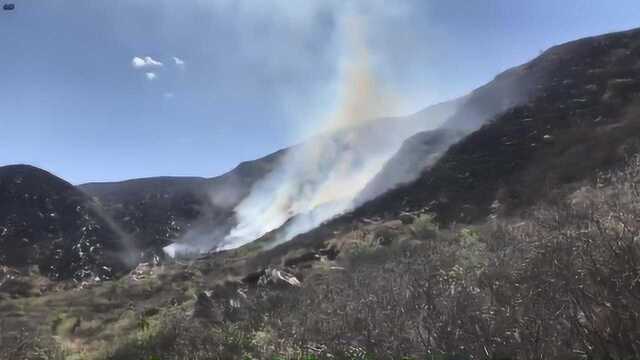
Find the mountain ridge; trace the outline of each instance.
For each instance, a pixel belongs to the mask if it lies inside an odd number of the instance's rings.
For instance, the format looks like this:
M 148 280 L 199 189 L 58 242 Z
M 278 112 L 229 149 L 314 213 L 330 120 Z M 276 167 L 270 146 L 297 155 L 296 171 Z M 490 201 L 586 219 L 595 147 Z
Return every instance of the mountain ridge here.
M 324 246 L 320 239 L 331 239 L 334 235 L 357 227 L 361 220 L 374 218 L 393 219 L 404 213 L 431 212 L 441 224 L 480 221 L 496 211 L 511 214 L 545 198 L 544 186 L 556 187 L 586 179 L 597 170 L 613 166 L 623 160 L 640 135 L 637 117 L 640 112 L 637 99 L 640 89 L 640 61 L 640 28 L 582 39 L 555 46 L 529 62 L 512 68 L 495 77 L 503 83 L 496 86 L 492 82 L 468 94 L 469 109 L 464 106 L 441 127 L 471 129 L 467 126 L 481 119 L 480 115 L 505 108 L 502 95 L 520 77 L 531 96 L 524 102 L 482 119 L 479 128 L 451 146 L 433 166 L 427 169 L 412 183 L 401 185 L 345 214 L 339 216 L 308 232 L 295 237 L 288 243 L 266 251 L 279 254 L 297 246 Z M 259 239 L 258 243 L 272 243 L 277 230 Z M 585 165 L 578 159 L 591 157 L 593 162 Z M 496 97 L 484 105 L 481 99 Z M 546 195 L 553 198 L 553 192 Z
M 619 123 L 620 113 L 615 110 L 630 105 L 632 95 L 637 89 L 637 67 L 633 56 L 639 52 L 640 46 L 634 39 L 640 32 L 639 29 L 587 38 L 552 47 L 531 61 L 507 70 L 466 96 L 428 107 L 412 115 L 375 122 L 382 130 L 397 127 L 402 120 L 408 134 L 412 129 L 427 126 L 431 116 L 441 119 L 440 130 L 472 132 L 426 169 L 416 169 L 423 172 L 417 181 L 399 186 L 395 184 L 378 192 L 391 191 L 360 206 L 344 218 L 380 216 L 424 209 L 425 203 L 444 222 L 479 219 L 488 214 L 490 206 L 497 200 L 496 193 L 500 192 L 504 202 L 526 204 L 528 200 L 512 200 L 519 197 L 513 185 L 518 182 L 512 175 L 524 171 L 530 158 L 538 148 L 573 147 L 571 139 L 563 140 L 563 130 L 570 139 L 574 127 L 583 127 L 585 133 Z M 195 177 L 154 177 L 104 183 L 86 183 L 76 187 L 93 200 L 108 219 L 114 221 L 131 240 L 134 248 L 143 250 L 142 262 L 162 254 L 162 248 L 176 241 L 201 238 L 213 244 L 221 239 L 236 223 L 234 208 L 251 190 L 254 184 L 264 178 L 294 146 L 252 161 L 242 162 L 229 172 L 213 178 Z M 473 175 L 491 178 L 492 174 L 512 174 L 507 177 L 498 176 L 480 193 L 469 192 L 465 184 L 476 180 L 466 178 L 466 169 L 475 169 L 476 150 L 480 145 L 488 159 L 511 161 L 505 154 L 520 156 L 520 164 L 511 169 Z M 457 142 L 456 138 L 438 146 L 438 151 L 428 151 L 417 157 L 430 157 Z M 492 169 L 504 169 L 503 162 L 490 162 Z M 404 154 L 400 153 L 391 159 L 390 167 Z M 383 170 L 378 179 L 388 179 Z M 504 180 L 512 185 L 496 184 Z M 594 144 L 596 140 L 582 134 Z M 617 137 L 625 137 L 614 129 Z M 83 198 L 81 202 L 89 204 L 89 200 Z M 463 208 L 463 214 L 453 214 Z M 534 138 L 523 141 L 522 136 Z

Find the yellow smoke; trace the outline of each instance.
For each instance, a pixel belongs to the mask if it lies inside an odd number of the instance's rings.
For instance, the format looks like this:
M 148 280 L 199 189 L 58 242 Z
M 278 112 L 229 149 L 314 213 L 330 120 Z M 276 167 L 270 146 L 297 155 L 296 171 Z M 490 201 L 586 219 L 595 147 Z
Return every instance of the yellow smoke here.
M 337 104 L 317 130 L 322 134 L 308 141 L 285 157 L 279 167 L 264 180 L 255 186 L 250 195 L 235 208 L 239 224 L 230 233 L 223 248 L 229 248 L 239 246 L 281 226 L 295 215 L 314 214 L 289 224 L 291 234 L 309 230 L 322 222 L 350 208 L 354 198 L 381 169 L 386 161 L 397 149 L 400 142 L 390 134 L 386 134 L 384 141 L 380 141 L 380 134 L 373 135 L 366 131 L 370 122 L 389 114 L 394 110 L 392 98 L 383 88 L 375 76 L 367 43 L 365 22 L 362 17 L 352 16 L 343 20 L 342 27 L 345 50 L 337 93 Z
M 338 106 L 325 124 L 323 131 L 332 131 L 357 126 L 365 122 L 387 115 L 393 110 L 392 97 L 381 86 L 372 68 L 369 50 L 366 40 L 366 22 L 362 16 L 350 16 L 345 19 L 343 24 L 346 52 L 346 61 L 343 65 Z
M 350 149 L 357 149 L 371 138 L 354 133 L 349 133 L 348 129 L 366 126 L 366 122 L 374 121 L 395 111 L 393 96 L 381 85 L 372 66 L 370 52 L 367 45 L 366 30 L 366 20 L 361 16 L 352 15 L 344 18 L 342 28 L 344 33 L 346 60 L 344 64 L 338 94 L 339 98 L 338 105 L 325 122 L 321 130 L 322 133 L 334 133 L 338 131 L 343 131 L 342 138 L 344 143 L 341 149 L 332 148 L 325 142 L 310 142 L 305 148 L 309 166 L 312 167 L 321 162 L 323 158 L 333 155 L 336 161 L 326 182 L 318 188 L 311 200 L 309 207 L 314 208 L 320 205 L 350 198 L 358 191 L 364 187 L 367 183 L 380 169 L 383 165 L 383 160 L 372 159 L 362 168 L 357 170 L 352 167 L 353 157 L 358 155 L 352 153 Z M 343 151 L 341 154 L 327 154 L 333 151 Z M 344 151 L 344 144 L 349 150 Z M 314 170 L 308 169 L 309 173 Z

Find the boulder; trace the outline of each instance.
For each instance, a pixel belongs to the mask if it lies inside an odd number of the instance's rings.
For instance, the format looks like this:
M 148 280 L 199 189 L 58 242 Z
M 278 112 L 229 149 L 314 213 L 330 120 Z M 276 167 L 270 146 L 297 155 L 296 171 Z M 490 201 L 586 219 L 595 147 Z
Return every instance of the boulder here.
M 258 281 L 258 286 L 271 287 L 298 288 L 302 286 L 301 281 L 294 275 L 279 269 L 275 268 L 266 268 L 263 274 Z

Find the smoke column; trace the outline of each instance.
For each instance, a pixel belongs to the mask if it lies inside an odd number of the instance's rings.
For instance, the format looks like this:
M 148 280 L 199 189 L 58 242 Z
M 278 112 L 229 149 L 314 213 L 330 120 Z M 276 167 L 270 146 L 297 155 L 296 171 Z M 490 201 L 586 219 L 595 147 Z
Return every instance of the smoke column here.
M 353 199 L 379 171 L 392 154 L 397 150 L 401 141 L 378 126 L 372 126 L 374 122 L 381 122 L 380 117 L 393 111 L 392 97 L 384 92 L 378 83 L 370 64 L 369 53 L 365 44 L 363 19 L 350 16 L 343 24 L 347 48 L 347 59 L 344 64 L 338 93 L 339 105 L 317 130 L 320 134 L 289 152 L 273 172 L 254 186 L 250 194 L 235 208 L 238 224 L 226 237 L 219 249 L 228 249 L 237 247 L 252 241 L 292 220 L 288 223 L 283 241 L 299 233 L 309 230 L 330 218 L 351 208 Z

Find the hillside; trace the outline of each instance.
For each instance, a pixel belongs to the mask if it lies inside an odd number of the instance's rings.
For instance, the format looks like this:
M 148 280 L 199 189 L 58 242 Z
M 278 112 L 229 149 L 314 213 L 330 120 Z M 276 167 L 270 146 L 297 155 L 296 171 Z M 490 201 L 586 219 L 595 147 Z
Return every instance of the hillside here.
M 635 150 L 639 133 L 638 112 L 640 36 L 639 29 L 625 32 L 584 39 L 553 47 L 534 60 L 497 77 L 512 77 L 518 73 L 522 79 L 511 81 L 529 83 L 533 77 L 539 79 L 526 102 L 495 117 L 486 117 L 484 126 L 451 148 L 435 166 L 423 174 L 415 183 L 401 188 L 362 207 L 358 212 L 364 216 L 369 216 L 424 208 L 427 204 L 444 222 L 478 220 L 489 214 L 490 207 L 496 200 L 505 212 L 531 203 L 549 194 L 548 190 L 593 176 L 595 170 L 611 166 Z M 467 112 L 463 106 L 463 111 L 455 115 L 451 121 L 461 118 Z
M 536 202 L 555 196 L 553 191 L 569 184 L 593 178 L 597 171 L 617 165 L 637 149 L 640 132 L 638 95 L 640 91 L 640 67 L 637 59 L 640 53 L 640 29 L 573 41 L 550 49 L 536 59 L 498 75 L 494 81 L 471 93 L 453 116 L 444 124 L 443 128 L 478 122 L 478 113 L 489 113 L 501 106 L 505 89 L 520 85 L 530 93 L 525 102 L 482 120 L 483 125 L 447 150 L 437 162 L 411 183 L 403 185 L 316 229 L 293 240 L 287 247 L 299 242 L 307 244 L 315 239 L 330 238 L 337 232 L 353 229 L 363 218 L 394 219 L 403 213 L 430 212 L 442 223 L 481 221 L 494 212 L 513 214 Z M 268 234 L 261 242 L 269 243 L 273 234 Z
M 130 237 L 135 246 L 147 254 L 143 257 L 150 260 L 154 255 L 163 256 L 162 248 L 177 240 L 188 242 L 193 238 L 205 238 L 207 242 L 215 244 L 234 224 L 233 208 L 248 193 L 255 182 L 270 172 L 286 151 L 283 150 L 256 160 L 242 163 L 224 175 L 211 178 L 183 177 L 161 177 L 130 180 L 112 183 L 92 183 L 80 185 L 79 189 L 95 199 L 105 211 Z
M 343 144 L 347 148 L 352 149 L 348 139 L 355 138 L 368 139 L 359 148 L 353 147 L 359 158 L 364 159 L 383 143 L 388 148 L 396 148 L 407 138 L 434 125 L 445 121 L 457 110 L 464 97 L 428 107 L 414 114 L 404 117 L 375 119 L 360 126 L 335 130 L 309 139 L 304 143 L 278 151 L 262 158 L 242 163 L 232 170 L 220 176 L 211 178 L 163 177 L 130 180 L 112 183 L 92 183 L 80 185 L 79 189 L 95 198 L 108 215 L 128 234 L 137 247 L 146 253 L 145 258 L 150 259 L 155 255 L 163 256 L 161 249 L 174 241 L 203 250 L 214 249 L 237 222 L 234 209 L 249 193 L 253 186 L 275 169 L 288 154 L 296 156 L 304 146 L 321 138 L 330 142 Z M 406 181 L 409 173 L 402 177 L 379 177 L 376 186 L 386 190 L 394 186 L 399 181 Z M 432 149 L 439 151 L 451 139 L 442 132 L 433 132 L 432 142 L 440 144 L 438 149 Z
M 128 180 L 120 182 L 82 184 L 75 188 L 62 180 L 34 167 L 9 166 L 4 168 L 5 179 L 0 184 L 0 189 L 16 197 L 4 202 L 6 212 L 0 220 L 0 225 L 8 229 L 3 236 L 3 252 L 11 261 L 0 261 L 4 265 L 23 267 L 36 261 L 46 268 L 55 256 L 59 256 L 57 262 L 78 263 L 78 259 L 72 259 L 69 251 L 54 256 L 54 246 L 45 251 L 38 246 L 20 246 L 22 238 L 34 238 L 39 245 L 44 239 L 53 239 L 49 245 L 60 242 L 76 244 L 80 229 L 88 229 L 81 220 L 88 217 L 87 224 L 99 224 L 96 237 L 91 242 L 99 241 L 109 245 L 109 251 L 126 251 L 122 261 L 113 259 L 110 268 L 123 261 L 128 269 L 138 263 L 165 257 L 162 248 L 176 241 L 201 250 L 207 250 L 219 243 L 237 222 L 234 208 L 247 195 L 254 185 L 272 171 L 287 153 L 299 151 L 298 145 L 252 161 L 243 162 L 229 172 L 213 178 L 191 177 L 160 177 Z M 398 142 L 435 121 L 443 122 L 457 108 L 458 100 L 432 106 L 416 114 L 403 118 L 379 119 L 364 127 L 340 130 L 335 133 L 323 135 L 339 138 L 358 134 L 371 138 L 384 136 L 386 141 Z M 35 214 L 51 214 L 49 200 L 16 203 L 14 198 L 23 198 L 13 193 L 36 194 L 38 199 L 58 199 L 65 204 L 54 204 L 65 208 L 64 211 L 57 211 L 55 217 Z M 21 174 L 32 174 L 28 181 L 21 181 L 19 190 L 14 189 L 14 171 Z M 83 261 L 99 270 L 103 264 L 83 251 Z M 387 187 L 397 179 L 381 179 L 381 186 Z M 400 125 L 401 131 L 395 131 L 392 139 L 385 135 Z M 71 270 L 66 270 L 58 278 L 69 278 Z M 79 206 L 81 210 L 77 212 L 68 209 Z M 77 265 L 63 265 L 76 269 Z M 87 271 L 85 278 L 93 277 Z M 59 224 L 64 224 L 62 231 Z
M 21 268 L 36 266 L 41 273 L 53 279 L 110 278 L 129 268 L 122 254 L 127 249 L 123 239 L 111 228 L 88 197 L 67 182 L 41 169 L 24 165 L 0 167 L 0 264 Z
M 395 155 L 387 161 L 385 165 L 380 171 L 361 192 L 355 200 L 356 204 L 360 204 L 367 199 L 374 199 L 394 188 L 414 181 L 421 173 L 434 164 L 445 151 L 453 144 L 463 138 L 466 132 L 462 130 L 438 129 L 420 132 L 410 137 L 404 141 L 401 147 Z
M 365 189 L 360 198 L 377 197 L 283 243 L 287 224 L 315 213 L 296 213 L 282 226 L 239 248 L 211 253 L 183 262 L 145 263 L 119 279 L 86 283 L 80 288 L 37 291 L 40 278 L 13 274 L 0 282 L 0 340 L 0 351 L 0 358 L 25 358 L 38 353 L 55 359 L 76 356 L 99 359 L 166 358 L 244 359 L 249 358 L 364 359 L 409 358 L 454 359 L 628 359 L 640 357 L 639 215 L 640 137 L 640 29 L 578 40 L 549 49 L 531 61 L 497 76 L 493 81 L 462 98 L 435 108 L 442 125 L 437 130 L 413 131 Z M 78 221 L 100 221 L 91 210 L 99 206 L 136 241 L 138 247 L 158 248 L 190 233 L 211 238 L 235 223 L 234 207 L 256 182 L 272 169 L 284 153 L 246 163 L 218 178 L 159 178 L 80 186 L 81 192 L 49 174 L 29 167 L 0 168 L 0 196 L 5 222 L 18 207 L 20 219 L 34 218 L 35 230 L 56 225 L 39 214 L 51 209 L 86 209 Z M 19 239 L 30 228 L 26 222 L 3 241 Z M 418 125 L 429 119 L 429 111 L 416 114 Z M 386 129 L 403 123 L 399 120 L 378 123 Z M 367 128 L 380 140 L 386 132 Z

